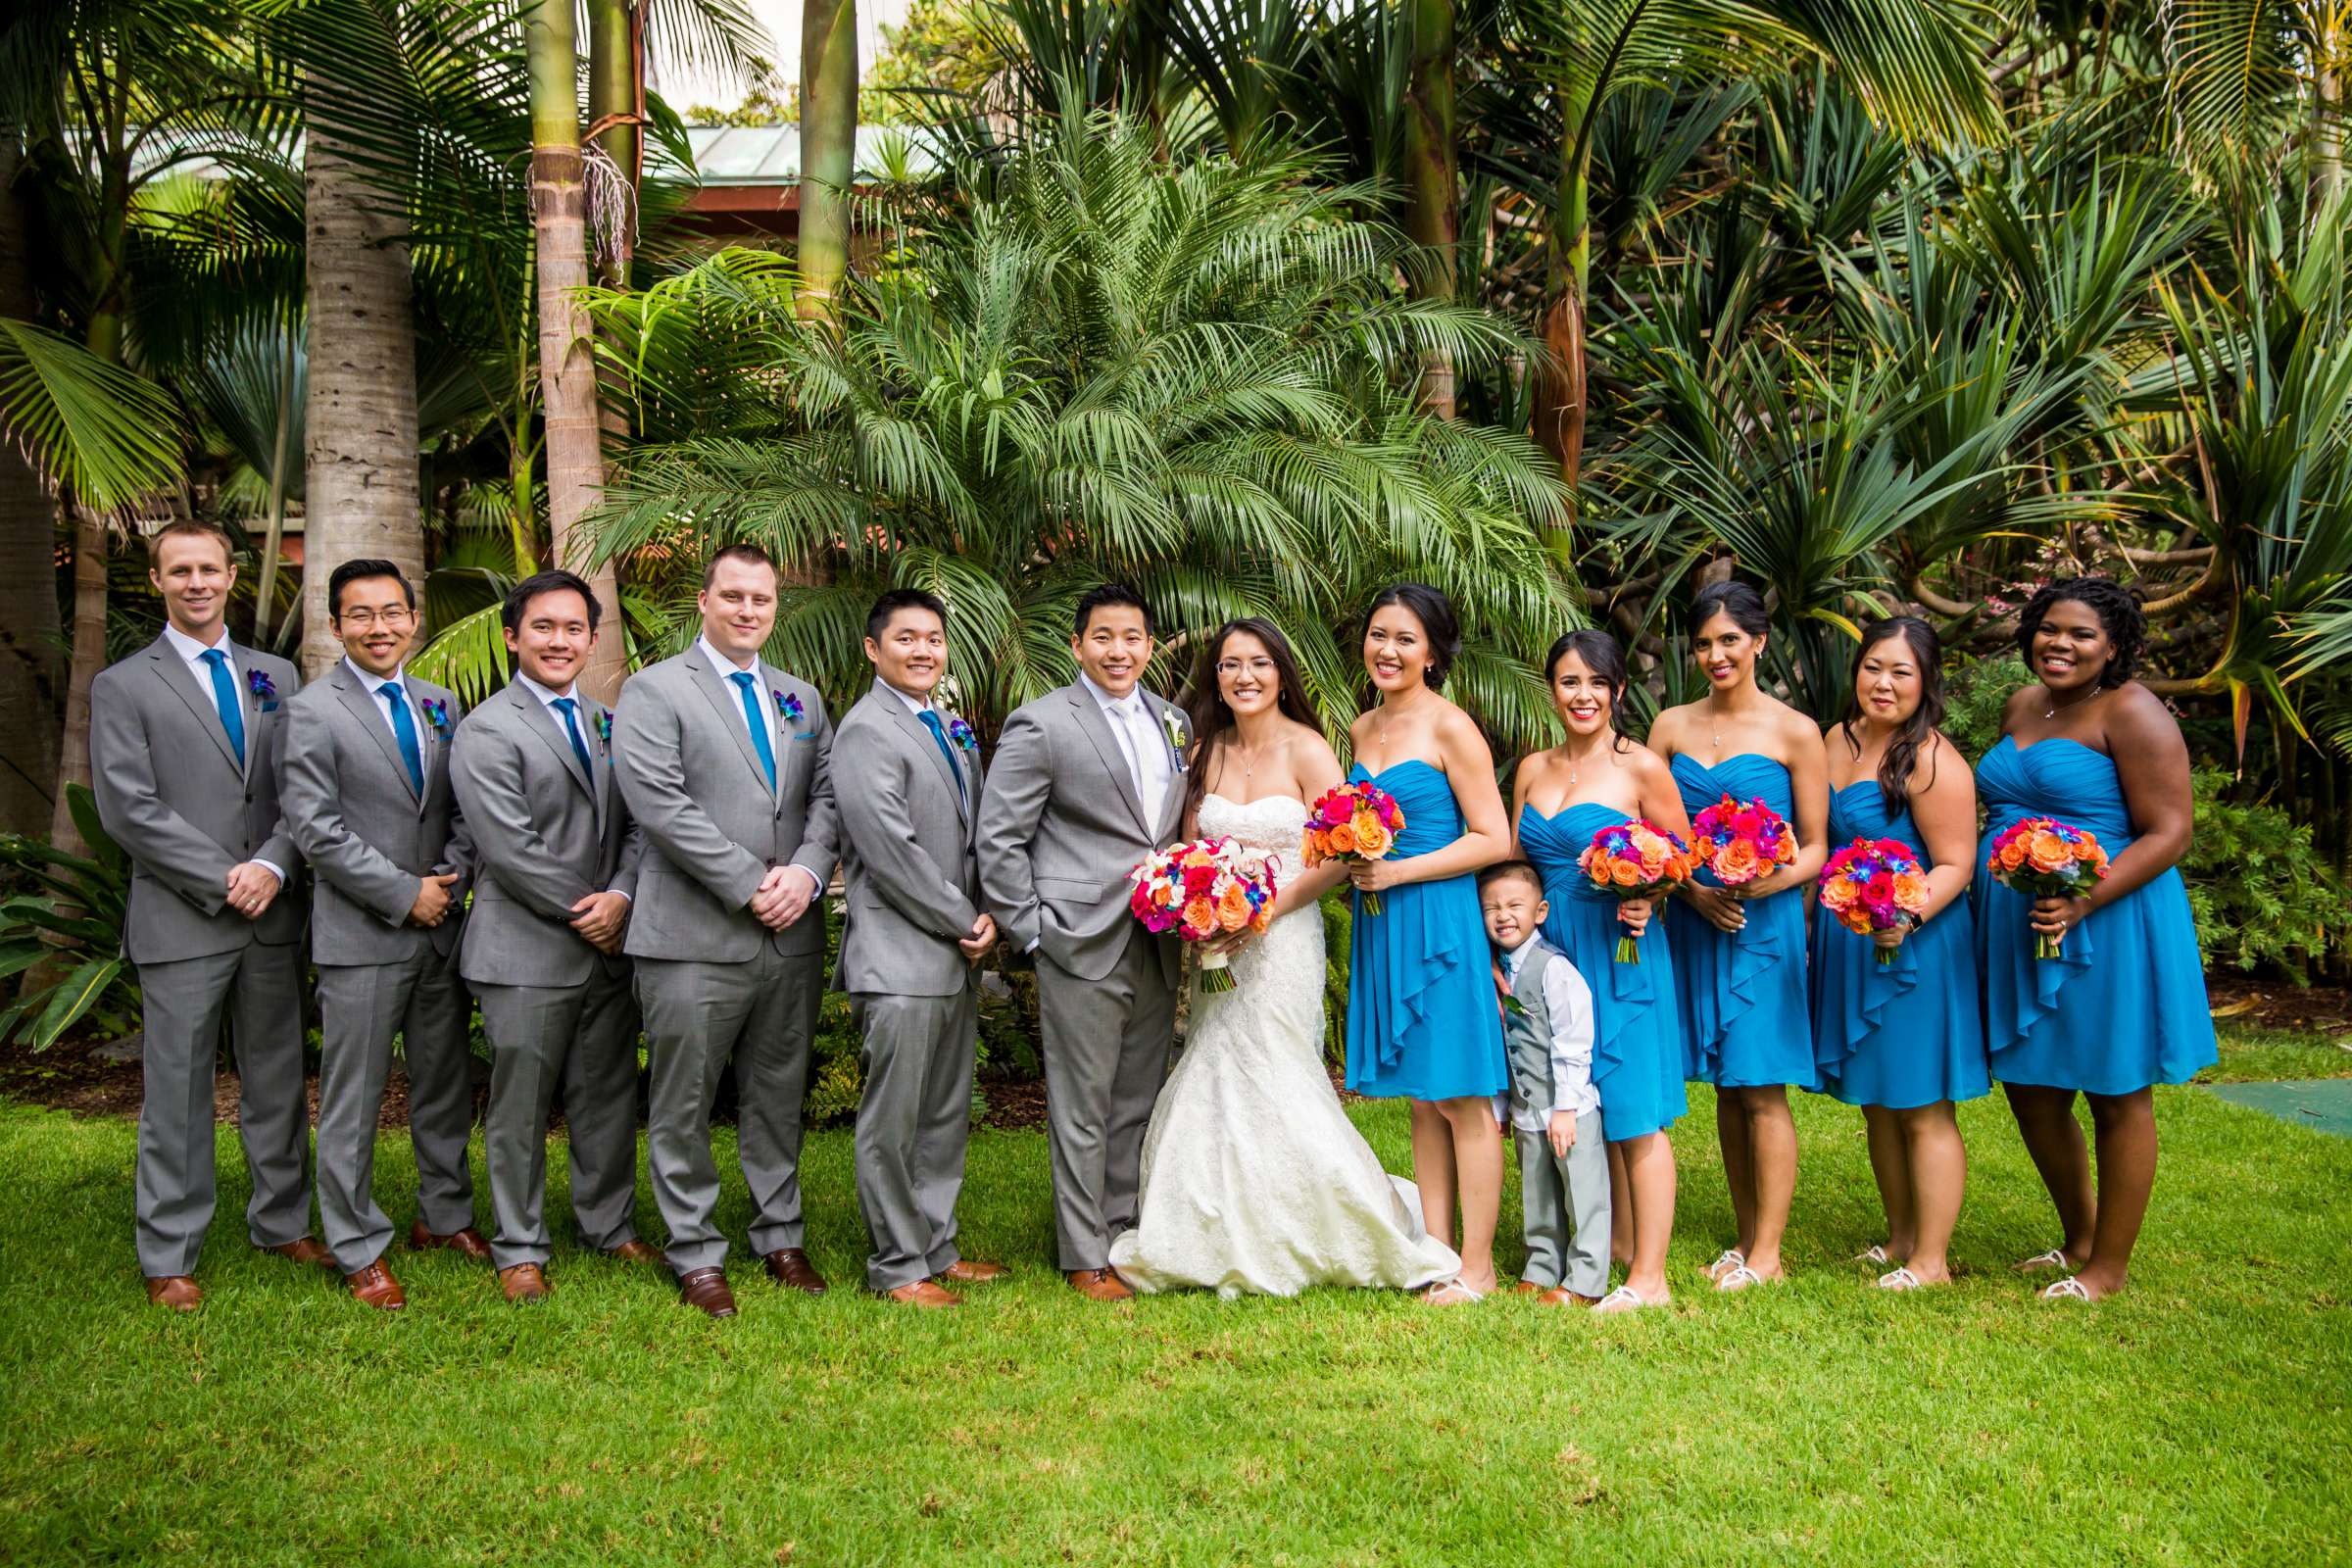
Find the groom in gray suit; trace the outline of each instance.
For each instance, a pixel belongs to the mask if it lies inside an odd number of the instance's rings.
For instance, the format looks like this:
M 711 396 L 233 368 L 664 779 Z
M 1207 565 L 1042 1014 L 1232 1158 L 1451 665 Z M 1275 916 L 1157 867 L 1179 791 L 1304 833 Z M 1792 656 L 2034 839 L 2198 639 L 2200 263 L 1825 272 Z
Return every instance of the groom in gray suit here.
M 1188 729 L 1181 710 L 1140 688 L 1152 648 L 1150 611 L 1136 591 L 1116 584 L 1096 587 L 1080 599 L 1072 644 L 1080 678 L 1016 710 L 1002 731 L 977 829 L 983 898 L 1015 947 L 1036 956 L 1059 1260 L 1073 1288 L 1094 1300 L 1122 1300 L 1133 1293 L 1107 1265 L 1111 1239 L 1136 1224 L 1144 1130 L 1168 1067 L 1180 959 L 1176 940 L 1148 932 L 1129 912 L 1129 871 L 1174 839 L 1181 825 Z
M 452 745 L 451 776 L 476 855 L 475 895 L 465 924 L 459 971 L 477 997 L 495 1058 L 483 1138 L 496 1226 L 491 1251 L 508 1301 L 543 1299 L 552 1246 L 544 1212 L 548 1116 L 560 1087 L 568 1130 L 571 1206 L 581 1244 L 629 1262 L 660 1260 L 634 1230 L 638 1010 L 621 943 L 644 848 L 612 776 L 609 712 L 575 684 L 595 646 L 602 608 L 587 582 L 569 571 L 549 569 L 518 583 L 502 608 L 503 634 L 518 668 L 508 688 L 472 710 Z
M 226 537 L 206 523 L 171 522 L 150 540 L 150 578 L 166 603 L 167 628 L 151 646 L 97 674 L 91 690 L 91 760 L 100 820 L 133 862 L 122 945 L 143 986 L 143 1086 L 135 1181 L 136 1248 L 150 1301 L 174 1310 L 194 1311 L 203 1296 L 191 1276 L 216 1205 L 214 1084 L 222 1023 L 227 1020 L 240 1081 L 240 1129 L 253 1185 L 246 1220 L 253 1245 L 308 1264 L 327 1264 L 327 1250 L 310 1236 L 302 1007 L 304 902 L 297 877 L 302 861 L 280 819 L 277 766 L 284 725 L 279 708 L 300 686 L 290 662 L 232 643 L 222 619 L 235 575 Z
M 815 688 L 760 661 L 777 610 L 777 570 L 757 547 L 737 544 L 718 551 L 705 567 L 701 637 L 685 653 L 645 669 L 629 682 L 615 714 L 615 766 L 623 795 L 651 849 L 641 866 L 623 950 L 633 958 L 653 1075 L 648 1143 L 653 1189 L 670 1236 L 666 1255 L 686 1303 L 719 1318 L 737 1310 L 722 1268 L 728 1246 L 714 1219 L 720 1182 L 710 1143 L 710 1117 L 720 1075 L 733 1058 L 739 1091 L 739 1154 L 755 1208 L 750 1241 L 778 1284 L 816 1296 L 827 1288 L 806 1253 L 799 1175 L 803 1102 L 823 978 L 823 892 L 837 862 L 838 822 L 829 763 L 832 730 Z
M 409 1079 L 409 1106 L 419 1192 L 409 1245 L 488 1259 L 488 1246 L 474 1228 L 467 1148 L 472 1118 L 468 1001 L 455 963 L 471 853 L 449 778 L 448 756 L 460 710 L 452 693 L 404 669 L 417 627 L 413 587 L 392 561 L 360 558 L 337 565 L 329 576 L 329 612 L 346 655 L 289 703 L 282 772 L 287 825 L 318 877 L 311 936 L 323 1027 L 318 1140 L 320 1213 L 327 1244 L 356 1300 L 385 1311 L 405 1307 L 405 1294 L 383 1259 L 394 1230 L 372 1193 L 375 1140 L 395 1033 L 400 1036 Z
M 894 1301 L 927 1308 L 961 1304 L 949 1284 L 985 1284 L 1003 1276 L 1002 1265 L 964 1258 L 957 1250 L 956 1205 L 964 1174 L 975 1058 L 977 990 L 973 967 L 996 942 L 996 923 L 980 906 L 973 831 L 984 780 L 977 744 L 968 726 L 933 701 L 948 662 L 945 605 L 927 592 L 901 588 L 882 594 L 868 613 L 864 650 L 877 678 L 835 732 L 835 775 L 851 784 L 837 794 L 842 826 L 847 905 L 836 986 L 852 997 L 862 1034 L 864 1080 L 856 1132 L 857 1185 L 872 1250 L 865 1269 L 869 1288 Z

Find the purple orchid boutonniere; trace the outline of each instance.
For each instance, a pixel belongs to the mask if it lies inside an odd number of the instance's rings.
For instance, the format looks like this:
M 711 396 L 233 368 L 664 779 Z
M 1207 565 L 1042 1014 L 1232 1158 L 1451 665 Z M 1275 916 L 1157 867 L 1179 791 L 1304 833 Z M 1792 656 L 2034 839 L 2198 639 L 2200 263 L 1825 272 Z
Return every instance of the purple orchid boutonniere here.
M 595 721 L 596 732 L 600 741 L 610 745 L 612 733 L 612 722 L 610 710 L 599 711 Z
M 805 707 L 798 697 L 778 689 L 771 692 L 778 712 L 786 724 L 794 729 L 796 739 L 808 739 L 808 732 L 799 729 L 805 717 Z
M 447 704 L 441 700 L 424 698 L 419 700 L 418 706 L 428 725 L 435 730 L 445 732 L 451 727 Z
M 267 671 L 259 668 L 253 668 L 248 670 L 247 679 L 249 690 L 255 698 L 266 703 L 275 701 L 277 694 L 273 681 Z
M 950 740 L 957 747 L 968 752 L 976 752 L 978 744 L 976 736 L 970 725 L 961 716 L 950 716 L 946 726 L 946 732 Z

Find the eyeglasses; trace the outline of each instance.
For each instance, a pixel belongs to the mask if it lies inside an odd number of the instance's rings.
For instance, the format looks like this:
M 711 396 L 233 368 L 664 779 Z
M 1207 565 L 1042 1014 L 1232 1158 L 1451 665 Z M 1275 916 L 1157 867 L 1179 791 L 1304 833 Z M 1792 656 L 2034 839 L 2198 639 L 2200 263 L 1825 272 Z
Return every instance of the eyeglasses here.
M 1275 666 L 1270 659 L 1260 658 L 1245 662 L 1232 659 L 1221 660 L 1213 666 L 1217 675 L 1227 678 L 1239 675 L 1246 669 L 1260 672 L 1270 671 Z
M 341 612 L 334 618 L 342 625 L 358 630 L 364 631 L 379 624 L 394 631 L 415 620 L 414 612 L 396 607 L 384 611 L 380 613 L 368 609 L 358 609 Z

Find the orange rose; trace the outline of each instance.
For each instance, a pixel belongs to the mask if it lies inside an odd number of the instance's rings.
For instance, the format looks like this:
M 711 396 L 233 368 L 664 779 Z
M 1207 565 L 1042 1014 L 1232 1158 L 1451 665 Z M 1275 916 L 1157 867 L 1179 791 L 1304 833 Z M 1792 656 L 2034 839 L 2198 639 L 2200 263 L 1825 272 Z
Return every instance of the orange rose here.
M 1348 824 L 1342 824 L 1329 829 L 1329 853 L 1337 857 L 1354 853 L 1356 849 L 1356 840 L 1353 828 Z
M 1192 900 L 1185 906 L 1183 921 L 1187 935 L 1196 940 L 1203 940 L 1215 934 L 1218 928 L 1216 909 L 1209 900 L 1204 897 Z
M 1226 931 L 1238 931 L 1248 924 L 1251 913 L 1247 896 L 1241 884 L 1237 881 L 1228 885 L 1219 897 L 1216 913 L 1219 925 Z
M 1378 858 L 1388 854 L 1394 843 L 1394 834 L 1368 812 L 1355 817 L 1352 830 L 1357 852 L 1368 858 Z
M 2067 865 L 2073 858 L 2072 851 L 2067 841 L 2054 832 L 2044 829 L 2033 833 L 2027 843 L 2027 858 L 2036 871 L 2055 872 Z
M 1915 912 L 1924 908 L 1928 898 L 1928 885 L 1924 874 L 1914 871 L 1904 871 L 1896 874 L 1893 880 L 1893 897 L 1898 907 Z
M 1752 844 L 1744 839 L 1736 839 L 1719 849 L 1714 869 L 1721 880 L 1731 884 L 1742 883 L 1755 877 L 1761 870 L 1759 858 Z
M 1640 868 L 1629 861 L 1619 859 L 1611 862 L 1609 867 L 1611 878 L 1616 885 L 1627 887 L 1638 886 L 1642 878 Z
M 2082 841 L 2073 846 L 2073 856 L 2075 859 L 2087 863 L 2096 863 L 2105 859 L 2105 853 L 2092 836 L 2085 835 Z
M 1845 927 L 1856 934 L 1869 936 L 1875 933 L 1869 913 L 1859 908 L 1840 912 L 1838 917 Z
M 2011 841 L 2000 849 L 1998 858 L 2003 869 L 2014 872 L 2024 865 L 2026 858 L 2026 850 L 2024 841 L 2019 839 Z
M 1203 851 L 1196 851 L 1183 857 L 1179 863 L 1186 868 L 1211 866 L 1216 864 L 1215 857 Z
M 1844 879 L 1823 884 L 1820 896 L 1822 906 L 1841 915 L 1851 907 L 1855 901 L 1854 889 Z

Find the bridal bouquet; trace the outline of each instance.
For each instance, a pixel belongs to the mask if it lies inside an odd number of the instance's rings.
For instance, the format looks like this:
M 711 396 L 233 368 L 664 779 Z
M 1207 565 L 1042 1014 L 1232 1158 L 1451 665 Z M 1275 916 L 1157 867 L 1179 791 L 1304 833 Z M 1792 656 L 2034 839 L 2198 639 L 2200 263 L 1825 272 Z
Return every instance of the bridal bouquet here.
M 1927 908 L 1928 889 L 1924 869 L 1911 847 L 1893 839 L 1858 839 L 1832 855 L 1819 877 L 1821 906 L 1852 932 L 1867 936 L 1895 928 L 1908 916 L 1916 918 Z M 1895 950 L 1880 946 L 1875 953 L 1881 966 L 1893 964 Z
M 1368 782 L 1343 784 L 1325 793 L 1310 808 L 1302 844 L 1303 862 L 1311 868 L 1333 860 L 1377 860 L 1389 855 L 1404 824 L 1403 812 L 1394 797 Z M 1376 894 L 1364 893 L 1361 904 L 1366 913 L 1379 915 L 1382 906 Z
M 2108 854 L 2091 833 L 2046 817 L 2029 817 L 1996 834 L 1987 853 L 1986 870 L 2000 883 L 2030 899 L 2081 897 L 2108 873 Z M 2060 940 L 2043 936 L 2036 938 L 2035 958 L 2048 959 L 2060 956 Z
M 1153 933 L 1175 932 L 1184 942 L 1205 943 L 1249 927 L 1263 932 L 1270 923 L 1276 896 L 1277 860 L 1249 854 L 1227 836 L 1177 844 L 1147 858 L 1131 871 L 1131 911 Z M 1225 992 L 1236 987 L 1225 955 L 1202 952 L 1200 985 L 1202 992 Z
M 1701 810 L 1693 822 L 1695 854 L 1725 889 L 1735 891 L 1769 875 L 1783 865 L 1792 863 L 1796 856 L 1795 835 L 1786 820 L 1761 799 L 1740 803 L 1727 793 L 1718 803 Z
M 1655 898 L 1688 880 L 1697 866 L 1697 857 L 1673 834 L 1642 818 L 1598 829 L 1578 860 L 1579 868 L 1599 888 L 1622 903 Z M 1615 962 L 1640 964 L 1639 947 L 1632 934 L 1623 934 L 1616 945 Z

